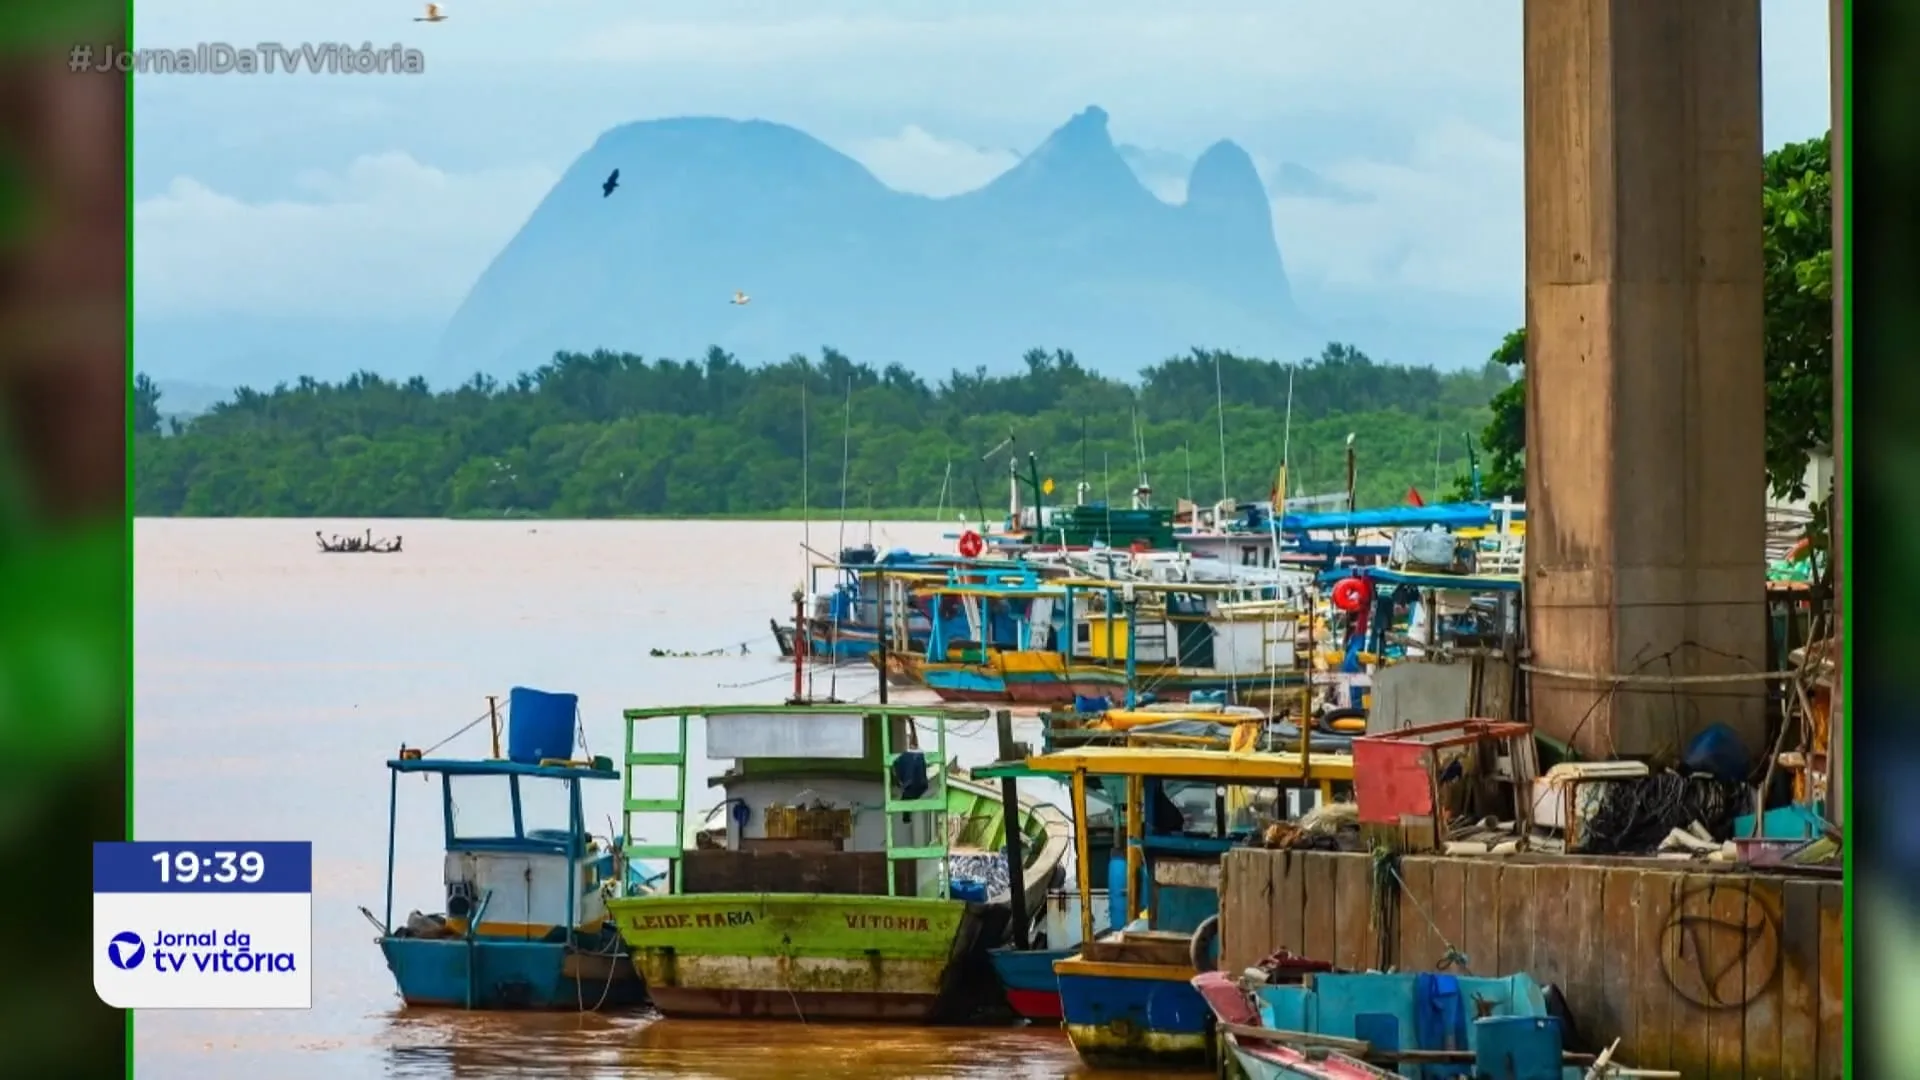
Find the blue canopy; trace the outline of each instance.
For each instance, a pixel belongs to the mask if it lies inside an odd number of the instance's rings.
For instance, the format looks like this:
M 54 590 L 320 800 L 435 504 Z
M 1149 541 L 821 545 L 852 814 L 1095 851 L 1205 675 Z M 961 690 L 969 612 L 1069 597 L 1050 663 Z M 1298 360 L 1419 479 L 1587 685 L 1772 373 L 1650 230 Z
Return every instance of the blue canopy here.
M 1499 512 L 1491 503 L 1466 502 L 1419 506 L 1384 507 L 1351 512 L 1343 511 L 1313 514 L 1286 514 L 1282 520 L 1282 528 L 1287 532 L 1439 526 L 1458 529 L 1492 525 L 1499 520 Z M 1513 521 L 1525 520 L 1525 509 L 1517 507 L 1512 511 Z

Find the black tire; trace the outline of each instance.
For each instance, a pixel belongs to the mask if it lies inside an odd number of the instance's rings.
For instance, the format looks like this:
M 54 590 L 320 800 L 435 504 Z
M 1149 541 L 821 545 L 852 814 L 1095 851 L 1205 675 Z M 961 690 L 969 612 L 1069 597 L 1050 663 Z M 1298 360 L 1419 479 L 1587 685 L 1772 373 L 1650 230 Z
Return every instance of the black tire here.
M 1355 707 L 1342 708 L 1330 710 L 1321 716 L 1315 726 L 1326 733 L 1346 735 L 1350 733 L 1339 732 L 1332 726 L 1336 721 L 1346 719 L 1355 719 L 1366 720 L 1369 714 L 1367 709 Z
M 1191 936 L 1189 946 L 1189 960 L 1197 974 L 1214 970 L 1214 964 L 1208 955 L 1210 947 L 1218 934 L 1219 916 L 1213 915 L 1202 921 Z

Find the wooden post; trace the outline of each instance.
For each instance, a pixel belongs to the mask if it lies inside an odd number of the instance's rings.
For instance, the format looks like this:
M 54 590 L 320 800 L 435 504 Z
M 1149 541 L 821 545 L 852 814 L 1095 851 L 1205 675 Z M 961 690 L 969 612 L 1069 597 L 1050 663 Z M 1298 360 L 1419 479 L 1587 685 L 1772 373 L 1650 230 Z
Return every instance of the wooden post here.
M 876 571 L 876 579 L 878 592 L 876 622 L 877 645 L 880 677 L 878 687 L 878 702 L 885 706 L 889 701 L 889 680 L 888 676 L 889 642 L 891 631 L 888 602 L 889 584 L 885 571 Z
M 497 759 L 502 757 L 500 741 L 501 733 L 501 728 L 497 705 L 497 696 L 489 695 L 487 699 L 489 704 L 489 712 L 491 727 L 491 740 L 492 758 Z
M 794 640 L 794 676 L 792 704 L 801 704 L 805 702 L 804 673 L 809 645 L 804 606 L 805 596 L 803 590 L 797 589 L 793 592 L 795 633 Z
M 1016 949 L 1024 951 L 1030 948 L 1030 924 L 1025 887 L 1023 837 L 1020 827 L 1020 809 L 1016 777 L 1002 776 L 1001 783 L 1005 835 L 1005 854 L 1008 870 L 1013 942 Z M 1011 710 L 1001 709 L 996 712 L 1000 762 L 1009 763 L 1022 758 L 1013 739 Z
M 1135 894 L 1134 890 L 1138 887 L 1142 876 L 1146 812 L 1145 776 L 1133 775 L 1127 778 L 1126 832 L 1125 837 L 1126 853 L 1125 914 L 1129 923 L 1142 908 L 1146 898 Z
M 1087 774 L 1083 768 L 1072 773 L 1071 785 L 1075 840 L 1076 876 L 1081 908 L 1082 947 L 1094 940 L 1094 920 L 1091 895 L 1089 824 L 1087 813 Z

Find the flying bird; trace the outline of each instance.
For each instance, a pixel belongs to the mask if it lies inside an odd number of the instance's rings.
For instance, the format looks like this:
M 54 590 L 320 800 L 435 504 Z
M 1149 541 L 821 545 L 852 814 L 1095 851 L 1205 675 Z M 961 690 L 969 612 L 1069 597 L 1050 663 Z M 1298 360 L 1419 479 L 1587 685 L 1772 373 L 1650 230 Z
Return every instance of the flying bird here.
M 750 303 L 751 298 L 743 292 L 737 291 L 733 295 L 731 302 L 733 305 L 742 306 Z
M 416 17 L 413 21 L 432 22 L 444 21 L 446 17 L 442 12 L 440 4 L 429 2 L 426 6 L 426 14 L 422 17 Z
M 603 198 L 611 195 L 618 186 L 620 170 L 616 168 L 610 174 L 604 182 L 602 186 L 603 194 Z

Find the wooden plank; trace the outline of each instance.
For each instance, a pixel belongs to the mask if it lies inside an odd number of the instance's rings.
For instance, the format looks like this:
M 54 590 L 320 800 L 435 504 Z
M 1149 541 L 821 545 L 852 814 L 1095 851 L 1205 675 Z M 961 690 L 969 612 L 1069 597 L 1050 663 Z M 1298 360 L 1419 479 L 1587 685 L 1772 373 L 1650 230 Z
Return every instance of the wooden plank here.
M 1813 1080 L 1818 1074 L 1819 1061 L 1820 897 L 1821 884 L 1791 879 L 1783 883 L 1781 930 L 1781 1080 Z
M 1433 939 L 1421 909 L 1431 904 L 1433 858 L 1403 858 L 1398 865 L 1401 884 L 1399 900 L 1397 969 L 1403 971 L 1430 971 L 1437 958 L 1440 947 Z
M 1747 927 L 1750 939 L 1744 962 L 1744 997 L 1747 1003 L 1743 1014 L 1743 1077 L 1780 1077 L 1783 1057 L 1781 968 L 1782 960 L 1779 917 L 1782 910 L 1782 881 L 1755 876 L 1746 879 L 1748 903 L 1743 925 Z
M 1671 1066 L 1690 1077 L 1710 1078 L 1713 1073 L 1713 1045 L 1709 1006 L 1717 979 L 1711 970 L 1716 958 L 1711 945 L 1717 937 L 1709 928 L 1713 922 L 1711 877 L 1686 873 L 1667 917 L 1661 927 L 1661 958 L 1667 984 L 1674 992 L 1671 998 Z
M 1636 923 L 1636 967 L 1640 974 L 1635 1013 L 1636 1051 L 1630 1061 L 1636 1068 L 1669 1069 L 1676 1067 L 1672 1041 L 1673 1026 L 1684 1021 L 1675 1014 L 1689 1006 L 1673 989 L 1665 967 L 1666 933 L 1686 881 L 1680 873 L 1642 871 L 1639 887 L 1640 902 Z
M 1297 955 L 1305 955 L 1303 920 L 1304 916 L 1304 863 L 1301 857 L 1290 851 L 1284 851 L 1270 863 L 1270 878 L 1274 909 L 1273 920 L 1275 948 L 1287 950 Z
M 1337 902 L 1335 885 L 1333 853 L 1317 852 L 1300 852 L 1295 857 L 1302 863 L 1304 902 L 1302 956 L 1333 962 L 1335 954 L 1335 913 Z
M 1713 922 L 1701 929 L 1696 938 L 1706 959 L 1704 977 L 1711 1006 L 1706 1009 L 1710 1059 L 1707 1080 L 1743 1080 L 1745 1073 L 1745 966 L 1753 944 L 1748 920 L 1753 914 L 1746 876 L 1727 875 L 1713 881 L 1707 907 Z
M 1657 987 L 1660 977 L 1657 971 L 1641 971 L 1638 919 L 1643 873 L 1638 870 L 1607 868 L 1604 872 L 1599 930 L 1596 936 L 1600 943 L 1600 990 L 1593 1027 L 1586 1032 L 1592 1042 L 1603 1046 L 1615 1037 L 1621 1039 L 1621 1060 L 1638 1064 L 1643 1060 L 1637 1053 L 1638 1033 L 1635 1002 L 1649 980 Z
M 1818 1012 L 1819 1036 L 1818 1076 L 1823 1080 L 1839 1080 L 1844 1074 L 1845 1045 L 1846 969 L 1845 929 L 1842 885 L 1824 883 L 1819 886 L 1818 924 L 1819 940 Z
M 1459 946 L 1470 959 L 1470 966 L 1475 973 L 1486 975 L 1505 974 L 1499 967 L 1499 914 L 1503 865 L 1499 859 L 1488 858 L 1468 861 L 1463 868 L 1462 905 L 1464 919 Z
M 1340 968 L 1363 972 L 1371 967 L 1375 951 L 1371 880 L 1372 861 L 1370 856 L 1340 853 L 1328 855 L 1334 865 L 1335 895 L 1335 940 L 1334 963 Z
M 1531 975 L 1540 983 L 1558 986 L 1565 990 L 1568 955 L 1575 935 L 1566 931 L 1570 928 L 1566 920 L 1566 899 L 1571 880 L 1571 867 L 1564 865 L 1542 865 L 1536 869 L 1536 879 L 1533 891 L 1533 916 L 1536 935 Z
M 1436 967 L 1449 947 L 1459 949 L 1462 938 L 1464 894 L 1464 859 L 1443 857 L 1434 861 L 1432 871 L 1433 877 L 1431 901 L 1426 904 L 1427 913 L 1433 922 L 1428 931 L 1434 935 L 1435 961 Z
M 1221 910 L 1221 953 L 1223 970 L 1232 973 L 1241 972 L 1272 952 L 1272 877 L 1268 864 L 1275 858 L 1271 852 L 1242 849 L 1227 853 L 1222 861 Z
M 1492 970 L 1504 975 L 1533 974 L 1536 931 L 1533 901 L 1538 872 L 1538 866 L 1508 864 L 1502 869 L 1498 910 L 1499 928 L 1497 963 Z
M 1601 1049 L 1621 1034 L 1617 1031 L 1603 1030 L 1602 1019 L 1604 1004 L 1602 955 L 1604 948 L 1604 895 L 1607 871 L 1601 867 L 1568 867 L 1568 887 L 1565 893 L 1563 926 L 1566 932 L 1559 935 L 1563 957 L 1562 990 L 1577 1031 Z

